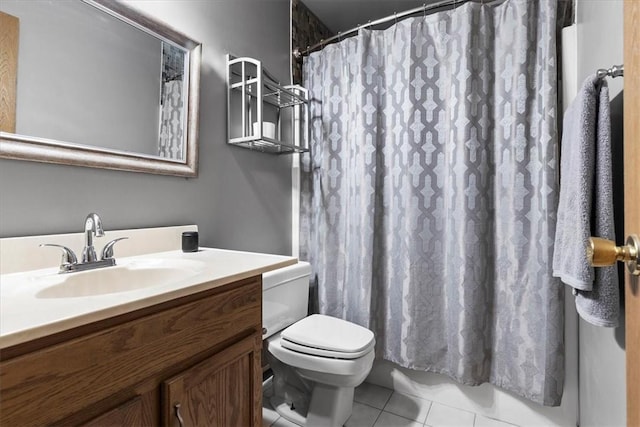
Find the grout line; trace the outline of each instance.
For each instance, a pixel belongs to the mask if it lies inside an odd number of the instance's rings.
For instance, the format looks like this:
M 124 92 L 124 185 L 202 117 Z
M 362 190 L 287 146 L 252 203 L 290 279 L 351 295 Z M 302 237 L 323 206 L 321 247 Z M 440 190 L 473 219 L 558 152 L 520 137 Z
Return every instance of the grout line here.
M 392 390 L 392 392 L 387 399 L 384 404 L 382 409 L 384 412 L 384 408 L 385 409 L 394 393 L 396 393 L 395 390 Z
M 363 402 L 355 399 L 355 396 L 354 398 L 354 402 L 360 403 L 378 410 L 384 410 L 384 408 L 388 403 L 391 397 L 395 391 L 392 390 L 385 387 L 378 386 L 378 387 L 384 388 L 388 390 L 391 390 L 392 392 L 387 399 L 383 405 L 383 408 L 378 408 L 366 402 Z
M 354 403 L 356 403 L 364 405 L 377 410 L 382 411 L 383 411 L 383 409 L 375 407 L 370 404 L 364 402 L 356 401 L 354 399 Z
M 374 422 L 372 426 L 373 427 L 375 424 L 379 419 L 382 414 L 382 413 L 386 413 L 396 417 L 402 418 L 412 423 L 416 423 L 423 426 L 427 425 L 423 421 L 422 423 L 417 420 L 416 420 L 400 415 L 387 411 L 384 410 L 380 410 L 380 412 L 378 416 Z
M 412 423 L 416 423 L 424 426 L 424 423 L 420 423 L 419 421 L 411 419 L 401 415 L 395 414 L 391 412 L 385 411 L 381 411 L 390 414 L 397 417 L 402 418 Z
M 432 401 L 430 401 L 429 410 L 428 408 L 427 414 L 425 418 L 425 420 L 423 424 L 426 426 L 426 423 L 428 419 L 430 413 L 433 408 L 434 402 Z
M 426 414 L 423 423 L 422 421 L 423 426 L 427 426 L 426 422 L 429 414 L 433 405 L 433 401 L 427 400 L 429 403 L 429 407 Z
M 473 411 L 448 404 L 432 401 L 432 403 L 437 403 L 442 406 L 445 406 L 450 408 L 457 409 L 457 410 L 473 414 L 477 414 L 477 413 Z M 497 419 L 495 419 L 499 421 L 501 420 Z
M 368 403 L 354 400 L 354 402 L 361 404 L 380 411 L 374 423 L 375 426 L 383 411 L 393 415 L 398 416 L 417 423 L 421 424 L 425 427 L 429 427 L 427 420 L 433 408 L 434 403 L 464 412 L 473 414 L 473 426 L 475 427 L 479 413 L 447 404 L 424 398 L 425 397 L 407 393 L 401 393 L 391 389 L 392 392 L 385 402 L 382 409 L 376 407 Z M 424 421 L 422 423 L 418 420 L 413 420 L 405 416 L 393 413 L 385 410 L 394 393 L 398 393 L 400 394 L 418 398 L 430 402 L 428 411 Z M 508 425 L 511 427 L 519 427 L 519 426 L 497 418 L 491 417 L 485 417 Z M 385 389 L 387 387 L 378 386 Z
M 374 427 L 377 422 L 379 419 L 381 415 L 384 411 L 382 410 L 381 409 L 378 415 L 371 426 L 372 427 Z
M 378 415 L 371 426 L 372 427 L 377 423 L 383 413 L 385 412 L 392 415 L 400 417 L 409 421 L 414 422 L 420 424 L 425 427 L 429 427 L 429 424 L 427 424 L 427 420 L 433 408 L 433 404 L 435 403 L 465 412 L 473 414 L 473 426 L 475 427 L 478 415 L 478 413 L 466 410 L 449 405 L 444 404 L 426 399 L 420 398 L 430 402 L 428 411 L 426 416 L 424 422 L 421 423 L 420 421 L 411 419 L 405 416 L 393 413 L 394 412 L 386 411 L 385 409 L 391 399 L 391 398 L 396 391 L 392 391 L 392 392 L 387 399 L 384 404 L 382 409 L 376 407 L 364 402 L 354 401 L 362 405 L 364 405 L 376 410 L 379 411 Z M 282 417 L 278 416 L 269 426 L 271 427 L 275 425 Z M 507 422 L 494 418 L 486 417 L 501 422 L 505 423 Z M 516 424 L 512 426 L 517 427 Z M 419 397 L 418 395 L 413 397 Z M 506 424 L 513 425 L 508 423 Z

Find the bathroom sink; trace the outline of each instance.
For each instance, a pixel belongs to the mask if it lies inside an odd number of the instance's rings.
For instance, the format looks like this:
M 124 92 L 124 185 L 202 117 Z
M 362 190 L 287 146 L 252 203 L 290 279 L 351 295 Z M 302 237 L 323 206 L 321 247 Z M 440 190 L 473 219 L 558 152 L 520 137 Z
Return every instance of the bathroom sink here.
M 202 272 L 205 266 L 203 262 L 191 260 L 163 259 L 146 259 L 132 262 L 126 265 L 110 267 L 74 273 L 52 275 L 37 278 L 38 281 L 50 281 L 50 285 L 43 288 L 36 294 L 36 298 L 67 298 L 96 296 L 133 291 L 146 288 L 166 285 L 190 278 Z

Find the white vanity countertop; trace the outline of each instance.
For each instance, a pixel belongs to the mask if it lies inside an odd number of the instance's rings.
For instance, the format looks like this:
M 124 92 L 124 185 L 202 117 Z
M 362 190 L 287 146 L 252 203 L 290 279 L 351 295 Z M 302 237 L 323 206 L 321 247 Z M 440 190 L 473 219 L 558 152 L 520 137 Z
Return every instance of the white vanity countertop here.
M 112 268 L 124 267 L 131 264 L 148 262 L 186 264 L 193 263 L 201 266 L 193 273 L 164 284 L 120 292 L 89 296 L 47 298 L 37 297 L 38 293 L 52 286 L 58 278 L 63 279 L 56 267 L 26 272 L 0 275 L 0 350 L 9 347 L 97 321 L 123 314 L 247 278 L 297 263 L 297 258 L 283 256 L 206 248 L 201 248 L 199 252 L 185 253 L 178 250 L 117 259 L 117 266 Z

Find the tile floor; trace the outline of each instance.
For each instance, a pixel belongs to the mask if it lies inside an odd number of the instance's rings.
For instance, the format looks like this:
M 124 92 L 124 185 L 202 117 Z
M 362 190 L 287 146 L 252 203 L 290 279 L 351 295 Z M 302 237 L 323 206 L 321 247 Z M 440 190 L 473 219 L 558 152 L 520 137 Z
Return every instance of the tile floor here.
M 344 427 L 492 427 L 517 427 L 511 424 L 485 417 L 481 415 L 416 397 L 399 393 L 389 389 L 368 383 L 364 383 L 355 390 L 353 412 Z M 266 397 L 263 404 L 263 427 L 297 427 L 296 425 L 281 417 L 270 407 Z M 270 391 L 266 390 L 265 395 Z

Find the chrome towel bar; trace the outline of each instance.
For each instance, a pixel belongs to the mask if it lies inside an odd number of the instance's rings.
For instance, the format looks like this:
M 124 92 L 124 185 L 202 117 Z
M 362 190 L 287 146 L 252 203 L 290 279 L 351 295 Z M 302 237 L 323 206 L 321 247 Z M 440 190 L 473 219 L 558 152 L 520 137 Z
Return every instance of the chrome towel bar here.
M 608 76 L 613 77 L 623 77 L 624 73 L 624 65 L 622 64 L 620 65 L 613 65 L 611 68 L 607 69 L 598 69 L 596 73 L 598 78 L 602 79 Z

